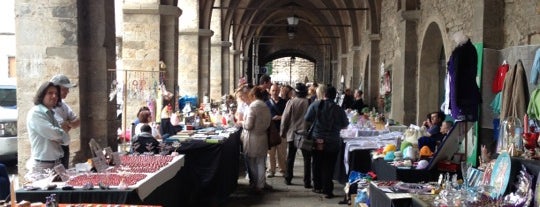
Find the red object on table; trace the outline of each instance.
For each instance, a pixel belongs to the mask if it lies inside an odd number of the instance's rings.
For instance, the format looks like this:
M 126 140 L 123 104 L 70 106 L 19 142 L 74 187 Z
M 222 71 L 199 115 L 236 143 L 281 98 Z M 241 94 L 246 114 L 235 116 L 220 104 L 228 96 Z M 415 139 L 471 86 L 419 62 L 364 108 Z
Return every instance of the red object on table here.
M 441 161 L 437 164 L 437 168 L 439 171 L 450 172 L 457 172 L 459 165 L 455 163 L 453 163 L 447 160 L 443 160 L 445 161 Z

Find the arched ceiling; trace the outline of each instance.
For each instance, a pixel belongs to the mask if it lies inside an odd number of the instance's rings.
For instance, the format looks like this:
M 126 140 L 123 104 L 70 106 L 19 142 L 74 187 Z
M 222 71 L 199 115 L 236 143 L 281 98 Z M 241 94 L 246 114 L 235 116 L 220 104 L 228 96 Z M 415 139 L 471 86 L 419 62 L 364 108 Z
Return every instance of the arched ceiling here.
M 350 46 L 358 46 L 361 39 L 360 35 L 359 20 L 366 16 L 364 12 L 369 12 L 368 6 L 373 5 L 375 0 L 246 0 L 223 0 L 219 6 L 211 6 L 213 10 L 222 10 L 222 36 L 225 41 L 232 41 L 236 50 L 242 50 L 247 56 L 249 51 L 256 47 L 258 62 L 262 64 L 277 58 L 291 56 L 302 57 L 314 61 L 326 57 L 330 54 L 346 53 Z M 294 39 L 289 39 L 287 33 L 287 17 L 296 15 L 299 19 Z M 210 4 L 215 5 L 215 0 L 199 1 L 203 10 L 207 10 Z M 207 26 L 203 21 L 201 28 Z

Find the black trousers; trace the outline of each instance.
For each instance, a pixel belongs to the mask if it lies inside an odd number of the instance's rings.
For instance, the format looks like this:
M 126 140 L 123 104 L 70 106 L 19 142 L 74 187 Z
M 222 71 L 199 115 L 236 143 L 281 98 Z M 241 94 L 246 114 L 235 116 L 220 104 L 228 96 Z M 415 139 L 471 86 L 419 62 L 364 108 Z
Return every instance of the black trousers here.
M 61 146 L 62 148 L 64 153 L 63 157 L 60 160 L 62 165 L 64 165 L 65 169 L 68 169 L 69 167 L 69 158 L 70 156 L 69 145 L 67 146 L 63 145 Z
M 291 181 L 293 177 L 294 162 L 295 160 L 297 149 L 295 145 L 294 146 L 294 141 L 289 141 L 288 144 L 288 151 L 286 163 L 287 171 L 286 169 L 285 177 L 286 181 Z M 304 177 L 303 181 L 305 186 L 310 185 L 311 185 L 311 175 L 312 159 L 312 155 L 311 151 L 301 150 L 303 156 L 304 166 Z
M 313 186 L 315 190 L 322 190 L 323 193 L 329 195 L 333 194 L 333 190 L 334 186 L 332 181 L 334 173 L 335 168 L 335 164 L 337 160 L 339 152 L 337 151 L 325 151 L 327 150 L 319 151 L 316 150 L 312 152 L 313 154 L 313 181 L 314 185 Z

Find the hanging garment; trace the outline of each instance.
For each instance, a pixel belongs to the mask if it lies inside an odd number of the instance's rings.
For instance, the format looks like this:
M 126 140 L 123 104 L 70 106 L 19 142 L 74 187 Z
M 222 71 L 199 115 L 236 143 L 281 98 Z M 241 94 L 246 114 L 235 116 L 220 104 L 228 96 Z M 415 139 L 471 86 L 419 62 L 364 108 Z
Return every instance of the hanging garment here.
M 509 65 L 505 63 L 504 63 L 498 67 L 497 72 L 497 73 L 494 78 L 492 85 L 492 92 L 495 93 L 502 91 L 504 81 L 506 74 L 507 73 L 509 69 Z
M 537 87 L 531 94 L 531 98 L 528 105 L 527 112 L 528 115 L 530 119 L 540 119 L 540 89 L 538 88 Z
M 451 55 L 448 65 L 448 72 L 450 76 L 450 109 L 452 117 L 456 120 L 469 121 L 478 121 L 478 110 L 481 99 L 479 88 L 476 82 L 477 70 L 477 51 L 469 39 L 467 42 L 455 48 Z
M 531 74 L 530 83 L 536 85 L 537 83 L 538 76 L 540 72 L 540 48 L 538 49 L 537 49 L 531 70 Z
M 444 88 L 445 86 L 445 94 L 443 103 L 441 105 L 440 109 L 444 114 L 449 115 L 451 114 L 450 107 L 449 98 L 450 100 L 450 77 L 448 72 L 447 70 L 445 77 Z
M 501 106 L 502 92 L 500 92 L 496 94 L 490 105 L 491 108 L 493 113 L 497 115 L 499 115 L 501 111 Z
M 516 64 L 513 69 L 508 71 L 503 84 L 500 119 L 505 120 L 506 118 L 511 116 L 516 117 L 522 117 L 525 115 L 528 103 L 530 98 L 529 95 L 527 79 L 523 65 L 521 60 L 518 60 Z

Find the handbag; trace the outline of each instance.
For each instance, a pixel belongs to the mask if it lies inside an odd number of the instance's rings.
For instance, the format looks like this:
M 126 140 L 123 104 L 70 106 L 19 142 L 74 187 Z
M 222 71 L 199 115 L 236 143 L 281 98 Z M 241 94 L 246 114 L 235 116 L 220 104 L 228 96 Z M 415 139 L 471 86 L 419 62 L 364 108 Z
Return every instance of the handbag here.
M 319 115 L 319 111 L 322 107 L 323 103 L 322 101 L 316 112 L 316 116 L 317 118 L 313 124 L 312 124 L 307 133 L 303 130 L 298 130 L 294 131 L 294 143 L 296 148 L 308 151 L 312 151 L 314 148 L 318 150 L 322 150 L 323 148 L 324 140 L 320 139 L 313 139 L 312 136 L 312 132 L 316 122 L 317 122 Z
M 311 137 L 311 127 L 310 129 L 307 133 L 303 130 L 298 130 L 294 131 L 294 144 L 296 148 L 308 151 L 312 151 L 314 145 L 314 141 Z
M 271 120 L 270 125 L 267 130 L 268 138 L 268 146 L 269 150 L 270 148 L 278 145 L 281 144 L 282 139 L 281 138 L 279 134 L 279 132 L 273 121 L 272 122 Z

